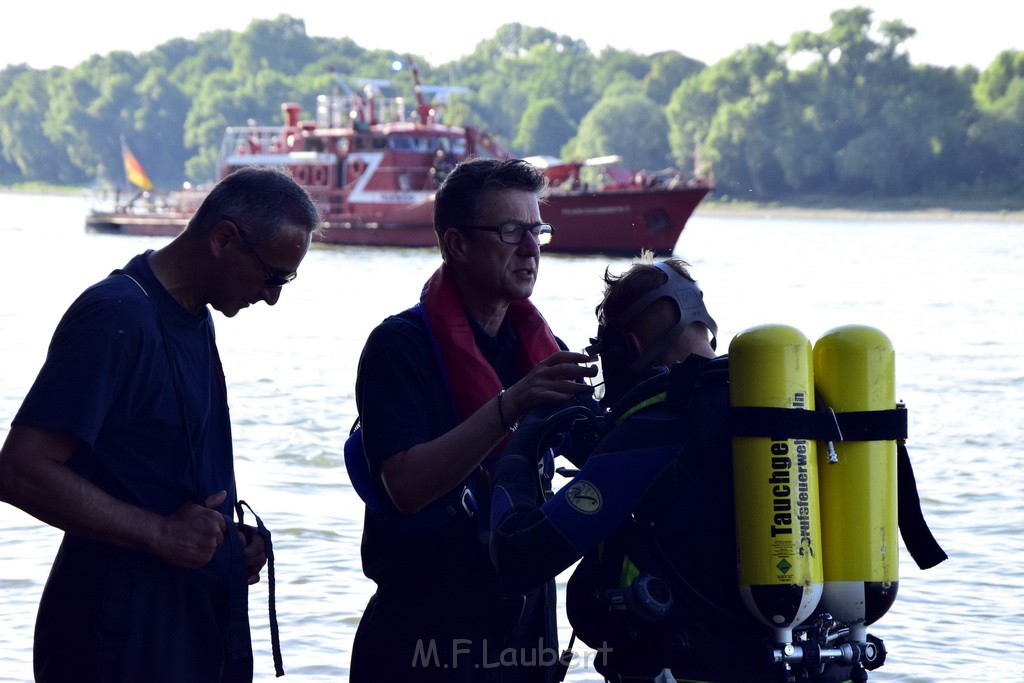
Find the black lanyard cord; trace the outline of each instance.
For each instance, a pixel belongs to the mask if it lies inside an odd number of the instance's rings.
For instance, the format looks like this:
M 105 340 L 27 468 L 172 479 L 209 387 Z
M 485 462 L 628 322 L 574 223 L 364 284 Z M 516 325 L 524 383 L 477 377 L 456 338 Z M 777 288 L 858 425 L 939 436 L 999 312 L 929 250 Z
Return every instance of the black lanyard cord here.
M 274 567 L 274 556 L 270 532 L 245 500 L 239 500 L 235 505 L 239 525 L 243 523 L 244 515 L 243 507 L 248 509 L 255 519 L 257 531 L 264 540 L 267 562 L 268 599 L 269 605 L 268 607 L 272 648 L 276 677 L 282 677 L 284 673 L 276 608 L 275 572 Z

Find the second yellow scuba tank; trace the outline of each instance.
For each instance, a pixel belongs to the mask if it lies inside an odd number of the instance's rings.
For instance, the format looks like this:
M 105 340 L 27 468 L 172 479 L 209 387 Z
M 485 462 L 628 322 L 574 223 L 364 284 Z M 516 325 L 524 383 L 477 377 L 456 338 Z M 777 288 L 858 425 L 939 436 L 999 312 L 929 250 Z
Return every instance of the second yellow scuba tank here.
M 848 440 L 819 449 L 820 498 L 822 510 L 824 589 L 821 607 L 851 627 L 851 640 L 864 643 L 867 627 L 885 614 L 894 602 L 898 587 L 898 563 L 897 450 L 895 441 Z M 861 325 L 846 325 L 829 330 L 813 346 L 815 384 L 826 407 L 839 414 L 895 409 L 895 351 L 889 339 L 879 330 Z

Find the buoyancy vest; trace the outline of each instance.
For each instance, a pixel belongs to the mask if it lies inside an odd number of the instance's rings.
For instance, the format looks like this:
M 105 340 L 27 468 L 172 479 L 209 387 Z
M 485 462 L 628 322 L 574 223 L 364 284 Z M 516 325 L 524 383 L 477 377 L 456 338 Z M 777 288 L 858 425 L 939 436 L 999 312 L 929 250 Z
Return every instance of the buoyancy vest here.
M 731 549 L 732 501 L 728 432 L 727 358 L 710 360 L 691 357 L 684 363 L 658 371 L 626 394 L 613 408 L 612 421 L 628 440 L 634 429 L 636 440 L 642 444 L 647 429 L 643 415 L 653 410 L 674 415 L 680 443 L 672 464 L 629 518 L 593 552 L 583 557 L 567 582 L 566 613 L 578 637 L 593 648 L 603 648 L 595 659 L 595 669 L 615 681 L 620 674 L 652 679 L 664 668 L 692 659 L 689 653 L 697 646 L 709 652 L 708 642 L 721 630 L 720 643 L 741 633 L 750 642 L 756 641 L 754 621 L 745 613 L 736 593 Z M 699 587 L 693 584 L 694 575 L 706 577 Z M 678 562 L 687 561 L 689 566 L 679 569 Z

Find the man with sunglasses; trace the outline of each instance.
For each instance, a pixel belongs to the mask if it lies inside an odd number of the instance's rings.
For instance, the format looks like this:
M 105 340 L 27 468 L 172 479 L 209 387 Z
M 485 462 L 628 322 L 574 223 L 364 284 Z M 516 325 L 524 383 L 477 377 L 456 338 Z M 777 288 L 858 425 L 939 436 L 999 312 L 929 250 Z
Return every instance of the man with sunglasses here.
M 370 335 L 359 361 L 356 396 L 361 426 L 346 446 L 346 458 L 355 487 L 367 502 L 362 548 L 363 572 L 378 585 L 355 635 L 350 675 L 351 683 L 442 681 L 550 681 L 558 658 L 554 618 L 553 582 L 529 591 L 512 590 L 499 581 L 488 558 L 487 473 L 522 415 L 539 404 L 571 401 L 589 391 L 582 379 L 597 374 L 585 355 L 566 351 L 530 300 L 538 273 L 540 250 L 556 232 L 541 217 L 539 201 L 546 190 L 544 176 L 523 160 L 475 159 L 456 166 L 436 194 L 434 223 L 443 262 L 425 285 L 417 305 L 382 322 Z
M 247 167 L 223 179 L 208 195 L 183 232 L 163 248 L 144 252 L 81 294 L 64 315 L 53 336 L 44 365 L 16 417 L 0 455 L 0 498 L 66 532 L 41 599 L 35 631 L 34 668 L 37 682 L 252 681 L 253 667 L 247 608 L 247 585 L 257 582 L 270 550 L 262 530 L 232 521 L 237 500 L 225 379 L 216 346 L 210 306 L 229 317 L 259 300 L 274 306 L 284 284 L 293 280 L 321 219 L 309 195 L 286 172 Z

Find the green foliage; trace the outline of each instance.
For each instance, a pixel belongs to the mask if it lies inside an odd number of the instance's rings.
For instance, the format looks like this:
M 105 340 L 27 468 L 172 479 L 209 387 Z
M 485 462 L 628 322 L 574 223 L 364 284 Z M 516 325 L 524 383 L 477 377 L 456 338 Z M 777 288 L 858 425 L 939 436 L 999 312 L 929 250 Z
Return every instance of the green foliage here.
M 54 180 L 60 177 L 62 167 L 71 165 L 65 153 L 59 148 L 54 147 L 39 124 L 46 115 L 50 100 L 48 84 L 64 71 L 58 68 L 49 73 L 30 69 L 26 67 L 16 67 L 0 73 L 3 86 L 0 97 L 0 152 L 8 177 L 17 177 L 26 181 L 50 179 Z
M 1019 194 L 1024 184 L 1024 120 L 1024 52 L 1006 51 L 1000 53 L 990 66 L 982 72 L 973 87 L 973 96 L 980 112 L 968 127 L 969 150 L 983 150 L 974 158 L 976 172 L 975 181 L 1001 182 L 1004 191 Z
M 581 159 L 617 154 L 629 160 L 629 166 L 651 170 L 659 170 L 665 167 L 669 161 L 664 144 L 668 131 L 668 124 L 663 110 L 651 99 L 640 93 L 605 97 L 596 104 L 580 123 L 578 135 L 565 147 L 569 157 Z M 639 136 L 630 133 L 638 129 L 645 131 L 645 135 Z
M 519 133 L 512 145 L 514 149 L 523 151 L 523 155 L 547 155 L 556 156 L 561 148 L 576 131 L 576 127 L 556 98 L 546 98 L 531 102 L 524 113 L 519 126 Z
M 70 184 L 96 181 L 121 176 L 122 168 L 119 138 L 124 131 L 131 129 L 133 117 L 140 105 L 135 85 L 142 78 L 144 71 L 137 57 L 127 52 L 115 52 L 104 58 L 96 55 L 77 67 L 63 72 L 49 84 L 50 98 L 48 108 L 42 120 L 42 131 L 53 147 L 66 153 L 70 164 L 58 169 L 57 182 Z
M 673 93 L 666 110 L 669 127 L 668 139 L 672 156 L 679 167 L 690 168 L 694 162 L 694 149 L 699 145 L 702 150 L 702 174 L 710 173 L 713 166 L 716 178 L 731 192 L 738 192 L 740 187 L 750 188 L 750 179 L 742 181 L 730 172 L 723 174 L 722 164 L 758 165 L 756 161 L 741 158 L 729 159 L 730 155 L 744 155 L 742 138 L 765 135 L 766 131 L 734 127 L 747 120 L 752 110 L 770 101 L 769 89 L 780 85 L 781 77 L 785 75 L 784 51 L 778 46 L 770 43 L 764 46 L 748 46 L 682 82 Z
M 667 104 L 678 85 L 689 78 L 698 74 L 706 67 L 703 63 L 685 56 L 678 52 L 670 51 L 656 54 L 651 57 L 649 70 L 643 78 L 644 93 L 658 104 L 663 106 Z
M 619 51 L 612 48 L 605 48 L 600 55 L 600 63 L 594 73 L 593 84 L 595 91 L 602 93 L 613 83 L 623 77 L 639 82 L 647 76 L 651 68 L 651 59 L 631 51 Z
M 271 20 L 254 20 L 243 32 L 211 31 L 194 40 L 172 39 L 139 56 L 124 52 L 95 55 L 72 69 L 35 70 L 20 64 L 0 70 L 0 183 L 41 182 L 70 185 L 124 183 L 119 140 L 123 134 L 156 185 L 164 187 L 215 181 L 224 128 L 252 121 L 271 126 L 282 123 L 282 102 L 299 102 L 311 119 L 317 97 L 360 77 L 390 78 L 390 92 L 414 103 L 413 82 L 408 67 L 393 73 L 393 61 L 416 62 L 423 84 L 465 86 L 471 92 L 458 96 L 443 110 L 448 123 L 481 127 L 501 144 L 522 155 L 546 154 L 578 159 L 620 154 L 628 168 L 654 170 L 670 165 L 688 169 L 699 161 L 702 173 L 715 178 L 719 195 L 768 201 L 806 195 L 889 197 L 952 193 L 980 198 L 1016 195 L 1024 184 L 1024 52 L 1004 51 L 984 71 L 912 65 L 905 47 L 916 31 L 897 19 L 876 22 L 872 10 L 860 6 L 833 12 L 828 30 L 796 32 L 786 44 L 750 45 L 709 66 L 674 50 L 648 55 L 608 48 L 595 55 L 582 40 L 513 22 L 477 44 L 473 53 L 438 67 L 415 55 L 363 48 L 348 38 L 309 37 L 302 21 L 283 15 Z
M 173 187 L 182 180 L 181 154 L 185 121 L 191 105 L 191 99 L 171 79 L 165 67 L 149 69 L 135 88 L 139 103 L 137 108 L 132 114 L 130 127 L 124 131 L 135 157 L 147 160 L 145 168 L 151 180 L 159 186 Z
M 998 55 L 994 62 L 980 75 L 973 89 L 975 99 L 981 111 L 1011 118 L 1020 115 L 1024 109 L 1024 52 L 1004 51 Z
M 233 70 L 240 73 L 256 73 L 269 70 L 285 74 L 294 74 L 300 72 L 304 66 L 314 59 L 315 53 L 314 47 L 307 37 L 304 21 L 281 15 L 275 19 L 267 21 L 254 21 L 242 32 L 233 36 L 231 43 L 231 54 L 233 58 Z

